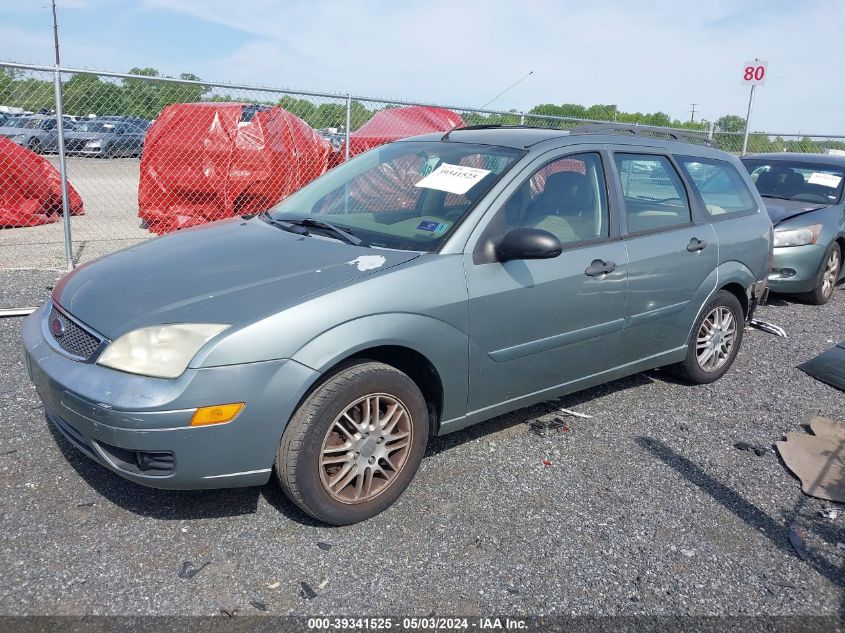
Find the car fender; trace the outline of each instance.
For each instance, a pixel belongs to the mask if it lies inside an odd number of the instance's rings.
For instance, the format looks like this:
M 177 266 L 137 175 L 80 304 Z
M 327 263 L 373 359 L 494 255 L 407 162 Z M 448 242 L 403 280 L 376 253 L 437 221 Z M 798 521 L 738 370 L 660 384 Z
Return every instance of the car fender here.
M 404 313 L 381 313 L 358 318 L 340 324 L 310 340 L 290 356 L 293 360 L 322 374 L 344 360 L 367 349 L 384 346 L 398 346 L 413 350 L 427 359 L 437 371 L 443 390 L 443 404 L 442 419 L 447 420 L 464 416 L 466 412 L 468 381 L 468 338 L 466 334 L 450 324 L 435 318 L 418 314 Z

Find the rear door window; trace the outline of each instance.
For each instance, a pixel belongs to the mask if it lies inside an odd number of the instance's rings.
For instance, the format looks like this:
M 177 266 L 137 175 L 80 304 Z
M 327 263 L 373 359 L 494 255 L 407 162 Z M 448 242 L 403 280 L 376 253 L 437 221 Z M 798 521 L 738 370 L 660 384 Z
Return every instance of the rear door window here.
M 614 156 L 621 184 L 625 204 L 628 233 L 634 233 L 660 230 L 690 223 L 691 219 L 689 200 L 682 180 L 668 157 L 659 155 L 618 153 Z
M 681 157 L 676 158 L 701 199 L 709 215 L 715 219 L 726 216 L 747 213 L 756 211 L 757 206 L 752 195 L 741 176 L 733 166 L 726 162 L 718 160 L 695 157 Z

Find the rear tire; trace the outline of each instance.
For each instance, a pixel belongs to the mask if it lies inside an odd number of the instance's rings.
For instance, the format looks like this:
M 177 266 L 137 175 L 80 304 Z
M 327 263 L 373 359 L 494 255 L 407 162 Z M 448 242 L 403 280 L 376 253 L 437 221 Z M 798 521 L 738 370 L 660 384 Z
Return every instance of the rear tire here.
M 686 358 L 681 363 L 668 367 L 673 374 L 692 384 L 708 384 L 716 381 L 728 371 L 733 363 L 740 348 L 743 336 L 745 321 L 743 309 L 736 296 L 726 290 L 719 290 L 702 311 L 693 328 L 688 345 Z
M 834 241 L 827 250 L 822 261 L 822 264 L 816 278 L 816 286 L 812 291 L 805 293 L 799 294 L 798 297 L 801 301 L 814 305 L 822 305 L 828 302 L 833 295 L 842 267 L 842 254 L 838 243 Z
M 28 149 L 38 154 L 42 154 L 41 144 L 38 139 L 33 138 L 29 141 L 28 145 Z
M 363 362 L 342 369 L 330 376 L 309 395 L 292 417 L 282 437 L 275 462 L 277 478 L 286 495 L 304 511 L 319 520 L 334 525 L 352 524 L 371 518 L 392 505 L 408 485 L 419 467 L 427 445 L 429 430 L 428 410 L 421 391 L 408 376 L 391 366 L 375 362 Z

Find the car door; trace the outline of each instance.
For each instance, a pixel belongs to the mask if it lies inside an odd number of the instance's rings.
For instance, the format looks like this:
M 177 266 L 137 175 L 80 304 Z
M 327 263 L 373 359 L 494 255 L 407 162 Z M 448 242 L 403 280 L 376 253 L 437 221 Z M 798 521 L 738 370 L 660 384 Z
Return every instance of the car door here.
M 611 212 L 613 205 L 607 191 L 606 164 L 610 156 L 598 151 L 557 151 L 534 160 L 500 196 L 504 203 L 490 211 L 469 240 L 465 263 L 469 300 L 470 371 L 468 412 L 481 415 L 519 407 L 519 400 L 537 400 L 553 394 L 567 384 L 616 366 L 616 355 L 625 316 L 627 257 Z M 564 250 L 556 257 L 548 259 L 523 259 L 501 262 L 496 255 L 496 246 L 510 230 L 530 227 L 547 231 L 559 239 Z
M 623 336 L 622 354 L 625 362 L 632 362 L 671 352 L 686 345 L 690 330 L 701 306 L 715 288 L 718 262 L 718 240 L 711 224 L 703 217 L 673 158 L 667 153 L 651 148 L 635 148 L 624 146 L 614 150 L 615 183 L 623 203 L 624 212 L 621 217 L 629 260 L 626 326 Z

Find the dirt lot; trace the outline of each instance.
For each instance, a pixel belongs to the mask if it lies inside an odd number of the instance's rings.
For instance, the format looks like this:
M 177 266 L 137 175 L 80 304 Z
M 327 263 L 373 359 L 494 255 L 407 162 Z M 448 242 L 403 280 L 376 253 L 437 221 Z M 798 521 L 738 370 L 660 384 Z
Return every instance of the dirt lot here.
M 26 379 L 19 346 L 20 319 L 0 320 L 0 404 L 6 413 L 0 444 L 0 614 L 214 614 L 237 608 L 241 614 L 264 614 L 250 603 L 266 604 L 267 614 L 506 614 L 799 615 L 844 613 L 845 558 L 836 543 L 845 541 L 845 513 L 832 521 L 818 514 L 828 504 L 806 497 L 773 451 L 760 456 L 733 447 L 738 440 L 768 446 L 818 414 L 845 420 L 844 394 L 803 375 L 795 366 L 845 339 L 845 292 L 840 288 L 833 303 L 819 308 L 776 299 L 758 315 L 786 328 L 787 340 L 750 329 L 736 365 L 720 383 L 699 387 L 681 385 L 657 370 L 567 397 L 556 405 L 532 407 L 434 441 L 413 484 L 396 506 L 367 523 L 337 529 L 315 524 L 284 499 L 275 484 L 253 489 L 197 492 L 155 491 L 129 483 L 90 461 L 49 429 L 38 400 Z M 24 304 L 44 301 L 51 274 L 20 271 L 0 273 L 3 300 Z M 788 526 L 797 520 L 805 527 L 809 560 L 800 561 L 788 541 Z M 566 417 L 555 408 L 562 405 L 593 416 L 590 420 Z M 566 423 L 566 429 L 538 428 L 557 419 Z M 188 579 L 179 575 L 186 570 L 201 570 Z
M 74 259 L 79 263 L 151 237 L 150 233 L 142 228 L 137 213 L 137 198 L 139 174 L 139 160 L 130 158 L 108 159 L 69 157 L 67 161 L 69 179 L 84 201 L 85 215 L 72 217 L 71 224 Z M 0 229 L 0 269 L 25 268 L 52 268 L 64 270 L 66 266 L 63 223 L 61 219 L 55 223 L 34 227 Z M 54 156 L 47 158 L 58 167 L 58 158 Z

